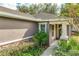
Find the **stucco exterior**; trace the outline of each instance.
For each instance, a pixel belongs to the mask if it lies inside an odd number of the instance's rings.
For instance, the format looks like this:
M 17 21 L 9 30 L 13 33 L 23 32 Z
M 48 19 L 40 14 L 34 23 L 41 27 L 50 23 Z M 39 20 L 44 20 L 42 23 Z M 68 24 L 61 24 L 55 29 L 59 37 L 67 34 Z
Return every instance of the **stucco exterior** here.
M 14 40 L 24 38 L 30 36 L 32 36 L 34 33 L 35 35 L 35 33 L 37 30 L 38 26 L 36 22 L 27 21 L 23 21 L 16 19 L 8 18 L 0 17 L 0 42 L 2 42 Z

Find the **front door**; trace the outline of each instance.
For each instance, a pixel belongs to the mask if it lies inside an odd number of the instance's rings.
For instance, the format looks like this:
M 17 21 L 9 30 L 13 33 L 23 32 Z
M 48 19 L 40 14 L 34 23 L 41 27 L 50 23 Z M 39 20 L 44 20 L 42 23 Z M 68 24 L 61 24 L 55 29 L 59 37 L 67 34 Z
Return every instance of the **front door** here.
M 59 40 L 61 35 L 61 33 L 62 25 L 60 24 L 56 24 L 56 39 Z

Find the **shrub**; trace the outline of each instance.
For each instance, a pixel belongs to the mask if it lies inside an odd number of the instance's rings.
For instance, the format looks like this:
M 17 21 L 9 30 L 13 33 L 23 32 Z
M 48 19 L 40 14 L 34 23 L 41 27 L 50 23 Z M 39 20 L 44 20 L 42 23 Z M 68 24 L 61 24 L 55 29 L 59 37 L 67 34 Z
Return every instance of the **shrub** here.
M 38 56 L 42 54 L 42 52 L 46 49 L 43 47 L 39 47 L 31 46 L 27 46 L 26 44 L 24 45 L 20 45 L 12 47 L 7 48 L 2 50 L 0 50 L 0 56 Z
M 79 32 L 78 31 L 76 35 L 79 36 Z
M 60 40 L 58 43 L 58 48 L 55 49 L 55 55 L 60 55 L 65 56 L 72 55 L 70 56 L 75 55 L 79 55 L 79 43 L 78 43 L 72 38 L 70 38 L 70 39 L 66 41 L 64 40 Z
M 34 41 L 36 46 L 42 46 L 48 44 L 48 34 L 44 32 L 41 31 L 41 32 L 36 33 L 33 38 L 33 42 Z
M 4 46 L 2 46 L 7 48 L 2 48 L 0 51 L 0 56 L 37 56 L 41 55 L 46 48 L 42 46 L 36 46 L 35 47 L 34 42 L 28 42 L 24 41 L 22 42 L 18 42 L 18 45 L 17 43 L 13 43 L 11 46 L 11 44 L 7 46 L 9 47 L 5 47 L 8 45 Z M 46 42 L 47 41 L 43 40 L 47 38 L 45 36 L 48 34 L 44 33 L 43 35 L 43 31 L 42 34 L 39 36 L 42 38 L 41 35 L 45 38 L 42 39 L 42 41 L 46 43 L 41 43 L 43 44 L 47 43 Z M 39 35 L 39 34 L 38 33 L 38 35 Z M 37 41 L 37 43 L 38 43 L 38 42 Z
M 34 47 L 29 47 L 28 50 L 22 52 L 17 56 L 38 56 L 42 54 L 42 52 L 46 49 L 42 47 L 38 47 L 32 46 Z
M 77 31 L 75 31 L 71 32 L 75 34 L 73 35 L 79 36 L 79 32 Z
M 11 46 L 13 45 L 12 43 L 12 45 L 7 47 L 0 50 L 0 56 L 14 56 L 18 54 L 23 51 L 27 50 L 29 47 L 30 46 L 34 45 L 32 44 L 29 42 L 30 43 L 24 42 L 22 43 L 21 43 L 18 45 Z

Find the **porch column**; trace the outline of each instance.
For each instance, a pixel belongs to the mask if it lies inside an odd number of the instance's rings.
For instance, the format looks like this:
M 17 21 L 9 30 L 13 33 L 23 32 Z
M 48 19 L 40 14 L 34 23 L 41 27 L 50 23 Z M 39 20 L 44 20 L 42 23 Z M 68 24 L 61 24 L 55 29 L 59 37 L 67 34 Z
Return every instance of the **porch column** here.
M 71 26 L 69 24 L 69 38 L 71 35 Z
M 62 24 L 62 35 L 61 33 L 60 39 L 68 39 L 67 30 L 67 24 Z
M 38 25 L 39 29 L 38 29 L 40 33 L 41 29 L 41 26 L 39 22 Z
M 52 25 L 49 25 L 49 45 L 51 45 L 52 41 Z

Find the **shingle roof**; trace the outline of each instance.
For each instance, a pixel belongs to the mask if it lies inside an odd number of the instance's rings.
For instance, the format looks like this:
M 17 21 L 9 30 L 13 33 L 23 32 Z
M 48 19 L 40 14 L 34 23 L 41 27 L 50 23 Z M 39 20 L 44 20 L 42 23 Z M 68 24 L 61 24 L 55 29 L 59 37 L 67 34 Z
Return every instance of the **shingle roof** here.
M 58 16 L 52 14 L 46 13 L 37 13 L 39 14 L 35 14 L 34 17 L 38 19 L 44 19 L 44 20 L 57 18 Z
M 36 18 L 34 16 L 28 13 L 27 12 L 25 16 L 31 17 L 32 18 Z
M 27 14 L 19 12 L 20 11 L 10 9 L 3 7 L 0 6 L 0 16 L 9 17 L 16 18 L 24 20 L 33 21 L 39 21 L 37 22 L 42 21 L 55 21 L 59 20 L 57 21 L 65 19 L 64 20 L 66 19 L 67 21 L 67 17 L 60 17 L 52 14 L 46 13 L 40 13 L 33 15 L 32 15 L 28 13 Z
M 33 16 L 32 15 L 28 13 L 27 14 L 17 11 L 19 10 L 14 10 L 4 7 L 0 6 L 0 11 L 9 13 L 19 15 L 27 17 L 29 17 L 33 18 Z
M 23 20 L 34 21 L 36 21 L 34 17 L 28 13 L 24 14 L 26 13 L 22 13 L 17 10 L 13 10 L 5 7 L 0 6 L 0 16 L 2 17 L 3 16 L 4 17 L 15 18 Z
M 37 13 L 39 14 L 35 14 L 34 16 L 36 19 L 40 19 L 40 21 L 60 21 L 69 20 L 71 18 L 62 16 L 57 16 L 53 14 L 45 13 Z

